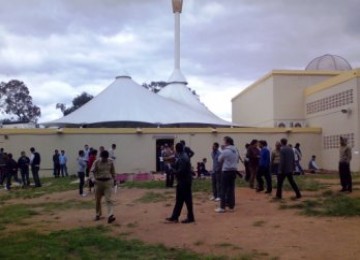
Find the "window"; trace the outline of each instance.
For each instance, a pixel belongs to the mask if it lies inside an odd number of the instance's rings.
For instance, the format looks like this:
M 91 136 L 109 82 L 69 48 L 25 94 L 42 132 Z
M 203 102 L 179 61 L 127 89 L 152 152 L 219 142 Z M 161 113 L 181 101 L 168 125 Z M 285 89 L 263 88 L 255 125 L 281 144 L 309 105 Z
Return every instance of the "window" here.
M 307 114 L 311 114 L 320 112 L 339 107 L 349 104 L 353 103 L 353 89 L 349 90 L 347 90 L 334 95 L 317 100 L 306 104 L 306 112 Z

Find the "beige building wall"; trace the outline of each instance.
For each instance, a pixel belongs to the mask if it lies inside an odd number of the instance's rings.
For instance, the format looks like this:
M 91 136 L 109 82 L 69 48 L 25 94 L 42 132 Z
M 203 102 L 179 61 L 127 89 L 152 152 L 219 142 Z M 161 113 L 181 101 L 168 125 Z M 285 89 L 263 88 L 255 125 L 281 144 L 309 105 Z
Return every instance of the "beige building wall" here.
M 64 149 L 69 159 L 68 169 L 71 174 L 75 174 L 77 170 L 76 160 L 78 151 L 83 148 L 84 144 L 97 148 L 102 145 L 109 149 L 112 143 L 116 143 L 118 147 L 116 154 L 117 157 L 115 166 L 118 173 L 134 173 L 146 171 L 155 171 L 156 167 L 156 139 L 164 139 L 174 138 L 176 143 L 183 139 L 194 150 L 195 155 L 192 161 L 193 166 L 196 167 L 196 163 L 203 158 L 208 158 L 207 168 L 210 169 L 212 164 L 210 155 L 212 143 L 217 141 L 221 144 L 224 136 L 228 135 L 234 138 L 236 144 L 242 155 L 245 153 L 244 146 L 253 139 L 264 139 L 268 141 L 270 149 L 274 147 L 275 142 L 284 137 L 288 138 L 290 143 L 301 143 L 304 156 L 303 165 L 306 169 L 309 157 L 313 154 L 319 155 L 321 152 L 321 129 L 286 129 L 264 128 L 237 128 L 217 129 L 216 132 L 211 129 L 206 128 L 198 129 L 175 128 L 173 129 L 143 129 L 143 133 L 137 134 L 135 129 L 63 129 L 61 132 L 55 129 L 14 130 L 0 129 L 0 142 L 5 151 L 13 153 L 15 158 L 18 158 L 21 151 L 24 150 L 29 154 L 29 149 L 33 146 L 41 155 L 42 160 L 40 176 L 52 176 L 52 157 L 54 149 Z M 321 165 L 321 158 L 318 163 Z M 239 169 L 243 169 L 242 165 Z
M 353 91 L 353 102 L 351 103 L 324 110 L 316 113 L 307 114 L 306 117 L 308 124 L 313 127 L 317 126 L 322 128 L 322 142 L 321 146 L 322 152 L 322 159 L 327 169 L 337 169 L 339 157 L 339 135 L 348 135 L 350 138 L 349 142 L 353 144 L 353 159 L 351 163 L 351 167 L 352 171 L 360 171 L 359 148 L 360 144 L 359 127 L 359 116 L 360 114 L 358 100 L 360 100 L 359 91 L 359 79 L 356 77 L 332 86 L 331 85 L 307 96 L 305 104 L 305 108 L 306 110 L 306 104 L 315 101 L 330 97 L 331 98 L 340 93 L 344 93 L 344 91 L 351 90 Z M 347 110 L 350 109 L 352 113 L 343 113 L 342 110 Z M 331 101 L 328 98 L 326 102 L 338 102 L 335 100 Z
M 307 75 L 306 73 L 303 75 L 297 74 L 291 75 L 275 74 L 273 79 L 274 85 L 274 122 L 285 121 L 285 122 L 292 121 L 300 121 L 305 119 L 304 110 L 304 105 L 305 101 L 304 94 L 304 90 L 308 87 L 318 83 L 327 79 L 332 76 L 324 75 Z
M 273 79 L 271 75 L 270 75 L 249 87 L 237 96 L 232 100 L 232 119 L 233 123 L 248 126 L 253 126 L 257 127 L 266 126 L 273 126 L 274 110 Z

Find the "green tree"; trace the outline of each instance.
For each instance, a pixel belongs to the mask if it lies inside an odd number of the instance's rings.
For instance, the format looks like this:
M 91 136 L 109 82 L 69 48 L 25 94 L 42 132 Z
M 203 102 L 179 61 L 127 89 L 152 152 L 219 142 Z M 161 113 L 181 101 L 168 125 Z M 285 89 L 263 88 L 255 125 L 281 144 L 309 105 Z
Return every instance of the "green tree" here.
M 167 86 L 168 84 L 167 82 L 163 81 L 151 81 L 151 83 L 143 83 L 142 86 L 152 92 L 157 93 L 163 88 Z M 194 96 L 195 95 L 198 99 L 199 97 L 196 92 L 197 91 L 190 89 L 192 88 L 187 87 L 191 92 Z
M 36 122 L 41 115 L 41 111 L 39 107 L 33 104 L 33 101 L 28 88 L 22 81 L 16 80 L 12 80 L 6 83 L 1 81 L 0 85 L 0 109 L 2 114 L 10 115 L 10 121 L 27 122 Z M 13 117 L 16 116 L 16 118 Z
M 56 105 L 56 109 L 60 109 L 62 112 L 64 116 L 65 116 L 73 112 L 85 104 L 92 99 L 93 99 L 93 96 L 85 92 L 83 92 L 83 93 L 75 97 L 72 101 L 72 106 L 68 108 L 66 108 L 66 105 L 62 103 L 57 103 Z

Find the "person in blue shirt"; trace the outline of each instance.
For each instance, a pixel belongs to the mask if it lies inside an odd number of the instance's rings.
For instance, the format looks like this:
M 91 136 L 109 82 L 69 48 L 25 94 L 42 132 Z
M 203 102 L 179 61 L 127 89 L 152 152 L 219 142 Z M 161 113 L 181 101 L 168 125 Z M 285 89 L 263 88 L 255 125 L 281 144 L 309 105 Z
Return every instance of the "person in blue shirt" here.
M 263 177 L 265 177 L 266 184 L 266 188 L 267 188 L 265 193 L 271 193 L 272 191 L 272 182 L 270 168 L 270 152 L 267 146 L 267 142 L 264 140 L 259 141 L 260 150 L 260 154 L 259 167 L 257 174 L 257 180 L 258 186 L 256 192 L 260 192 L 264 190 L 264 184 Z

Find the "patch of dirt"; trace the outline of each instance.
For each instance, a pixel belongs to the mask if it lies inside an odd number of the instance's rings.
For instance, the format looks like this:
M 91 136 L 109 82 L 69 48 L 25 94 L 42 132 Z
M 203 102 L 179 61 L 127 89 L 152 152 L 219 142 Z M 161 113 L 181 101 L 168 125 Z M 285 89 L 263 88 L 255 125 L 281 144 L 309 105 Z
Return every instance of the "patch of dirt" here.
M 114 235 L 124 235 L 128 238 L 136 238 L 148 243 L 161 243 L 169 247 L 190 249 L 196 252 L 208 254 L 235 256 L 241 254 L 255 255 L 259 258 L 268 259 L 272 257 L 283 259 L 356 259 L 360 253 L 360 232 L 359 217 L 351 218 L 308 217 L 299 215 L 296 210 L 279 210 L 279 202 L 272 202 L 271 196 L 260 194 L 247 188 L 238 188 L 236 192 L 236 212 L 219 214 L 214 212 L 218 204 L 208 200 L 206 195 L 198 193 L 194 195 L 195 224 L 169 224 L 164 222 L 165 218 L 170 216 L 174 202 L 173 198 L 155 203 L 140 203 L 135 201 L 148 192 L 160 192 L 170 195 L 168 190 L 121 189 L 114 195 L 116 221 L 111 225 Z M 56 230 L 103 225 L 108 225 L 105 218 L 97 222 L 93 221 L 95 209 L 69 209 L 48 214 L 35 216 L 27 220 L 23 227 L 27 229 L 32 228 L 45 232 Z M 75 190 L 59 193 L 46 195 L 42 197 L 29 200 L 11 200 L 6 203 L 30 203 L 59 202 L 74 200 L 95 201 L 92 194 L 85 197 L 80 197 Z M 293 192 L 284 192 L 284 198 L 289 203 Z M 184 204 L 182 217 L 186 218 L 186 208 Z M 305 200 L 314 193 L 304 193 Z M 21 227 L 13 226 L 11 230 L 17 230 Z M 103 212 L 107 212 L 104 204 Z

